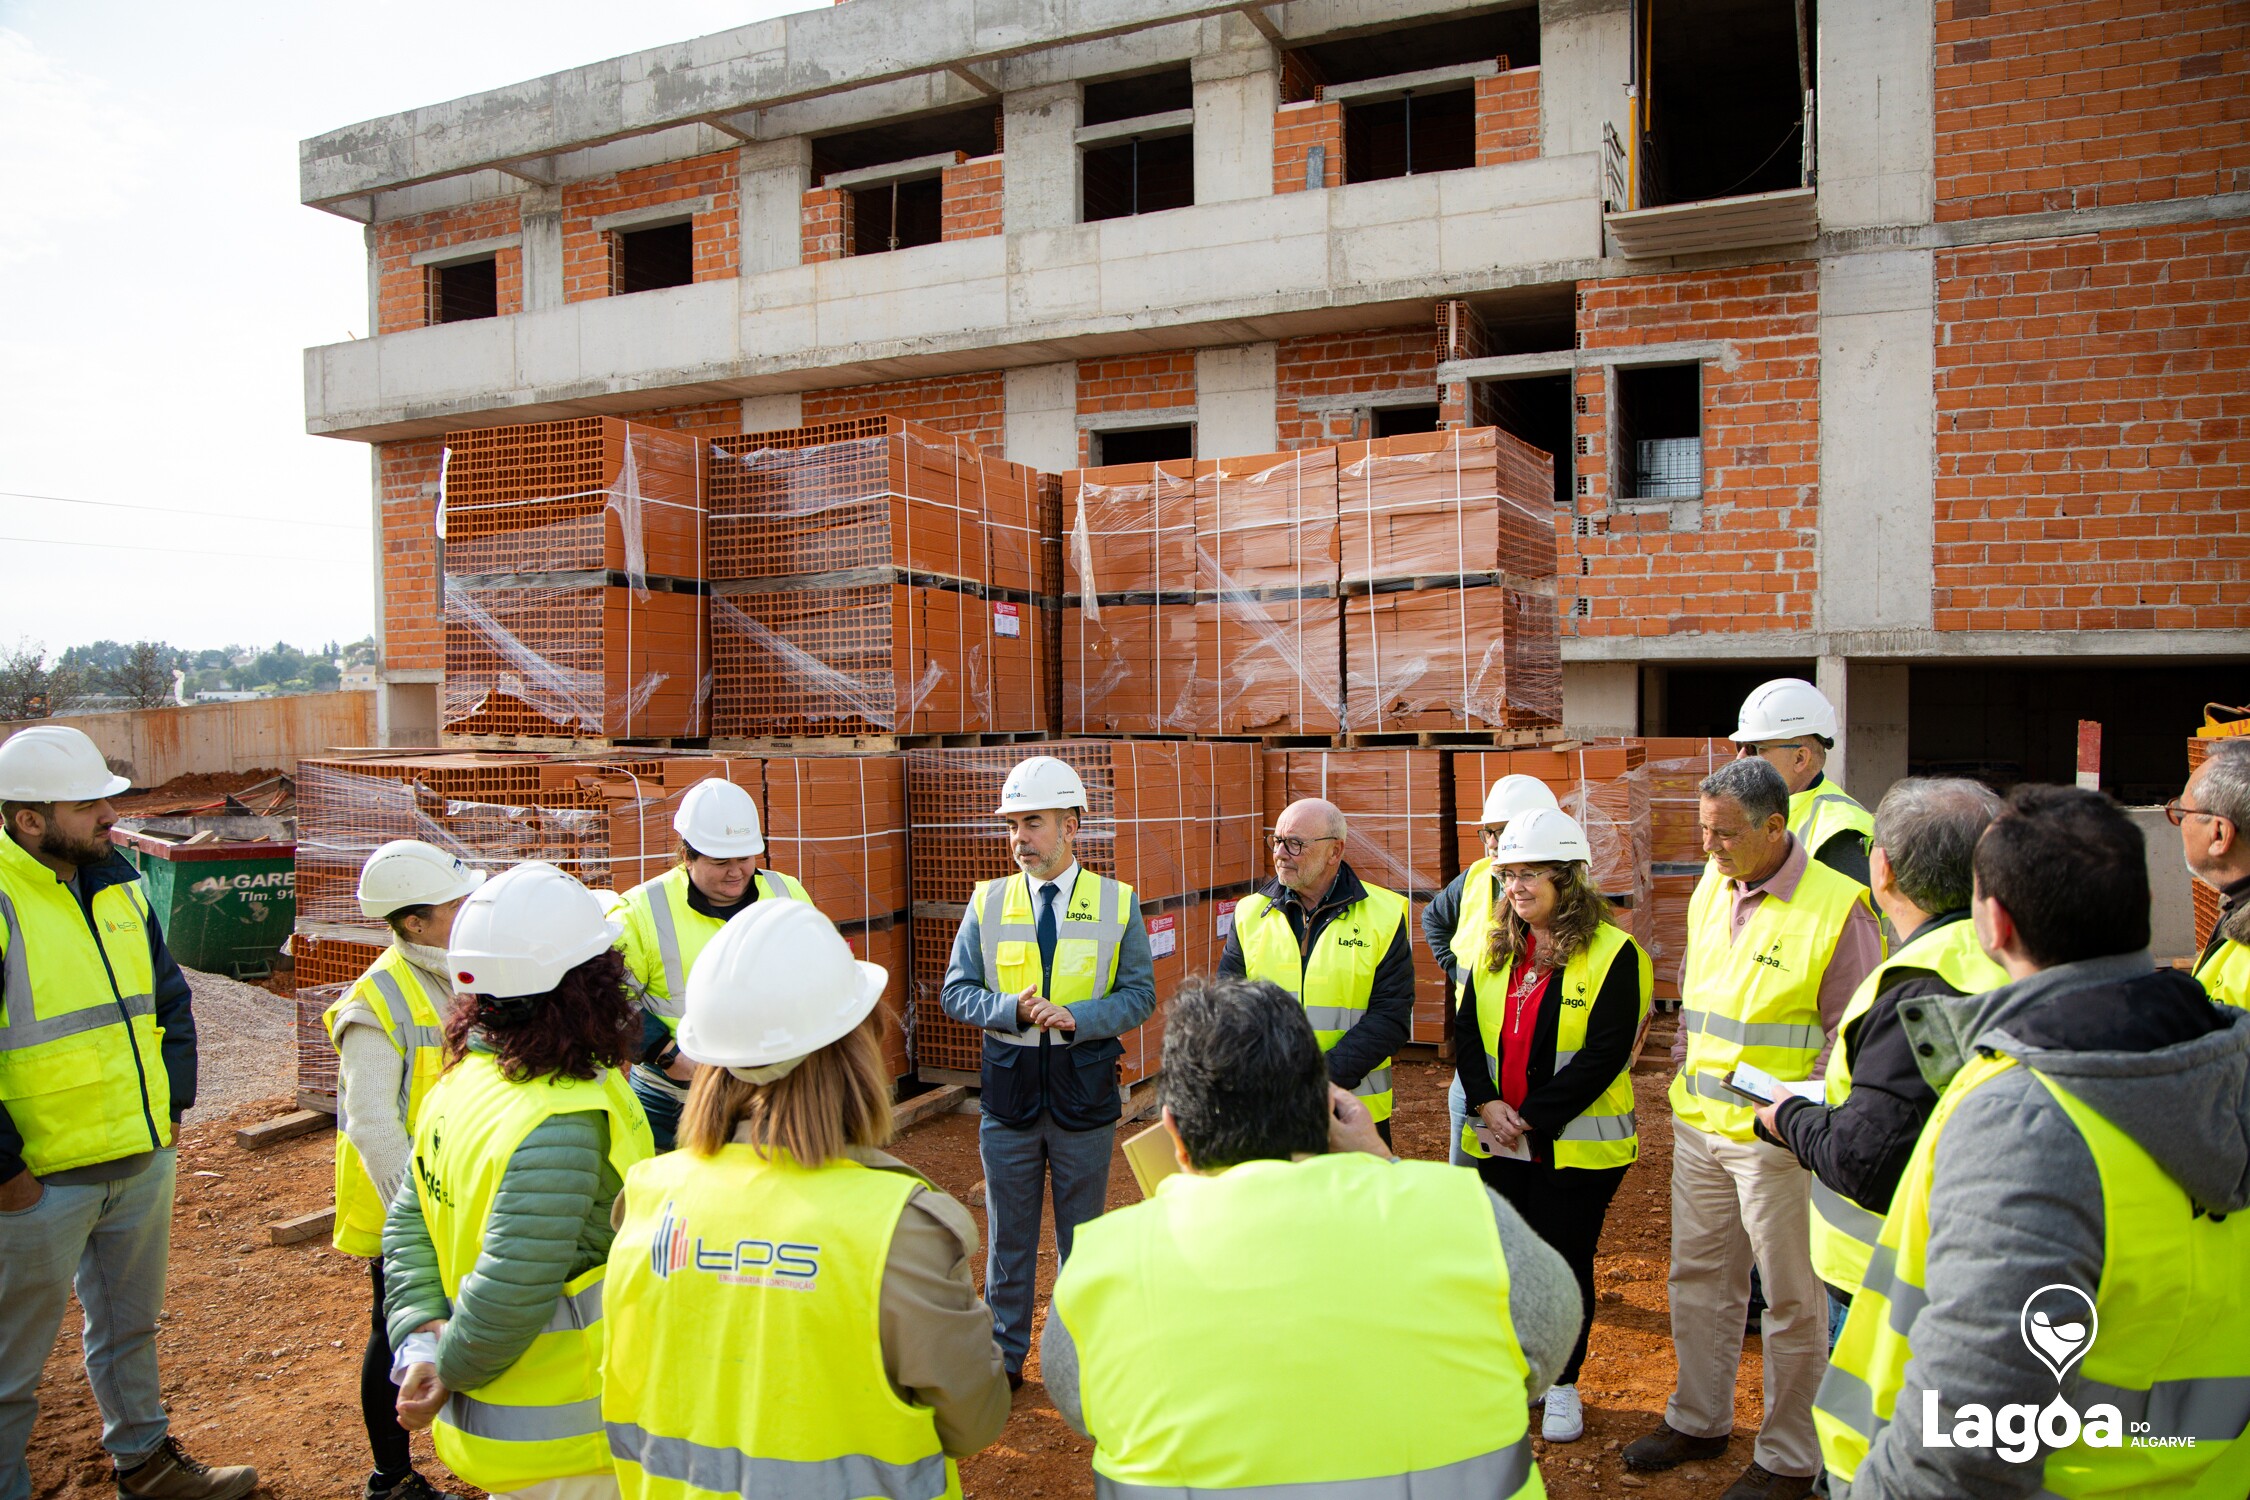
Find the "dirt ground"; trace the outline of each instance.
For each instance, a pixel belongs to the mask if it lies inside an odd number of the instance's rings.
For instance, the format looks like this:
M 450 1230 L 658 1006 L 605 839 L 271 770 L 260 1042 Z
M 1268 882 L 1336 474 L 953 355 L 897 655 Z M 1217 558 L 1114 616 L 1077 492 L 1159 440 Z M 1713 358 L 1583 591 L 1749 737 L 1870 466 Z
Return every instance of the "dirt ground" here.
M 220 1119 L 197 1118 L 184 1126 L 167 1311 L 160 1337 L 165 1393 L 176 1431 L 193 1454 L 212 1463 L 255 1462 L 274 1500 L 330 1500 L 356 1492 L 370 1467 L 357 1410 L 357 1368 L 370 1314 L 364 1265 L 318 1241 L 284 1247 L 267 1244 L 267 1224 L 328 1206 L 334 1136 L 324 1132 L 252 1154 L 233 1144 L 235 1127 L 291 1109 L 278 1079 L 266 1098 Z M 1585 1438 L 1569 1445 L 1538 1444 L 1548 1493 L 1560 1499 L 1626 1494 L 1669 1500 L 1715 1495 L 1746 1466 L 1760 1406 L 1756 1339 L 1748 1340 L 1737 1404 L 1737 1435 L 1725 1459 L 1657 1476 L 1625 1475 L 1617 1451 L 1659 1419 L 1672 1380 L 1664 1281 L 1668 1234 L 1669 1133 L 1660 1077 L 1637 1079 L 1644 1151 L 1614 1201 L 1598 1264 L 1596 1321 L 1581 1385 L 1588 1420 Z M 1078 1500 L 1092 1495 L 1088 1443 L 1069 1431 L 1037 1382 L 1036 1339 L 1033 1362 L 1000 1441 L 962 1465 L 965 1491 L 980 1500 Z M 112 1493 L 96 1410 L 82 1377 L 75 1310 L 48 1362 L 30 1458 L 35 1497 L 104 1500 Z M 974 1117 L 948 1114 L 914 1129 L 898 1143 L 897 1152 L 983 1216 Z M 1443 1157 L 1445 1071 L 1433 1064 L 1400 1064 L 1397 1145 L 1406 1156 Z M 1138 1194 L 1120 1155 L 1113 1163 L 1110 1205 L 1134 1201 Z M 1053 1272 L 1051 1235 L 1040 1279 L 1042 1303 Z M 417 1442 L 428 1473 L 442 1477 L 424 1437 Z
M 113 805 L 121 816 L 146 816 L 198 807 L 217 801 L 229 794 L 242 791 L 284 773 L 273 769 L 257 769 L 246 772 L 196 773 L 175 778 L 157 787 L 132 791 L 113 799 Z

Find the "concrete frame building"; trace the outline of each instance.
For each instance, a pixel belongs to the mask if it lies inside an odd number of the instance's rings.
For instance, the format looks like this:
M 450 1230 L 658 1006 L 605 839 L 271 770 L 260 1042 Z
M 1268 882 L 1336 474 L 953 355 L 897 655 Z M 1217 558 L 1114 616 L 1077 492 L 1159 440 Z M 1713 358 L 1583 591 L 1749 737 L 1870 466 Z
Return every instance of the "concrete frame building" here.
M 444 633 L 431 535 L 442 433 L 460 427 L 601 412 L 721 435 L 887 411 L 967 435 L 1047 470 L 1133 455 L 1254 453 L 1445 423 L 1493 422 L 1556 454 L 1567 726 L 1580 733 L 1725 733 L 1746 687 L 1785 670 L 1816 678 L 1847 717 L 1846 782 L 1866 798 L 1912 767 L 2068 780 L 2066 721 L 2103 717 L 2121 784 L 2177 787 L 2184 713 L 2245 683 L 2250 603 L 2250 20 L 2220 0 L 1355 0 L 852 0 L 333 131 L 301 145 L 303 202 L 365 223 L 372 337 L 305 351 L 307 428 L 372 448 L 385 737 L 407 744 L 434 732 Z

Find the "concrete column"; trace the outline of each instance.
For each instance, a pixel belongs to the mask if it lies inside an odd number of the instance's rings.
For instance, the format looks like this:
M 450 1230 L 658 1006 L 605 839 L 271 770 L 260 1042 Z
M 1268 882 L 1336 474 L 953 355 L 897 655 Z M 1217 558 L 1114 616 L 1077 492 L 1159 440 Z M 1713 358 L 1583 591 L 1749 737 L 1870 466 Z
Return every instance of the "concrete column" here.
M 1079 435 L 1076 423 L 1077 367 L 1075 360 L 1060 363 L 1013 368 L 1004 371 L 1004 455 L 1008 460 L 1052 472 L 1079 468 Z
M 1934 204 L 1934 0 L 1869 0 L 1863 4 L 1823 7 L 1817 27 L 1817 88 L 1818 210 L 1824 230 L 1929 223 Z
M 559 309 L 564 303 L 563 240 L 560 188 L 534 188 L 523 194 L 520 201 L 523 311 L 537 312 Z
M 769 432 L 794 427 L 802 424 L 802 393 L 791 392 L 741 398 L 741 428 L 744 433 Z
M 1641 664 L 1640 669 L 1640 734 L 1662 735 L 1674 732 L 1669 722 L 1668 681 L 1665 668 L 1657 664 Z M 1567 719 L 1568 678 L 1566 674 L 1565 681 Z
M 2158 965 L 2197 954 L 2192 906 L 2194 882 L 2181 856 L 2182 846 L 2180 832 L 2170 825 L 2161 807 L 2130 809 L 2129 815 L 2143 833 L 2151 895 L 2151 953 Z
M 802 197 L 811 185 L 811 140 L 796 137 L 744 146 L 738 153 L 739 211 L 739 268 L 742 276 L 795 267 L 802 262 Z
M 1632 662 L 1565 662 L 1562 667 L 1564 733 L 1571 738 L 1640 735 L 1640 665 Z
M 1908 667 L 1903 664 L 1849 662 L 1846 668 L 1848 707 L 1843 716 L 1844 744 L 1850 751 L 1851 778 L 1846 782 L 1839 770 L 1837 777 L 1849 792 L 1872 811 L 1890 786 L 1908 774 Z M 1831 756 L 1831 770 L 1836 770 L 1836 758 Z
M 1819 268 L 1820 408 L 1835 419 L 1821 423 L 1819 449 L 1821 492 L 1815 619 L 1823 630 L 1930 629 L 1934 610 L 1934 258 L 1927 249 L 1830 256 Z
M 1276 398 L 1276 344 L 1271 342 L 1196 351 L 1197 456 L 1211 458 L 1270 453 L 1278 447 Z
M 1007 93 L 1004 97 L 1003 229 L 1008 234 L 1065 227 L 1079 222 L 1081 158 L 1073 137 L 1081 115 L 1081 85 L 1072 82 Z
M 378 686 L 376 697 L 378 743 L 387 747 L 435 746 L 439 741 L 441 684 L 435 681 L 387 679 Z
M 1272 47 L 1262 44 L 1200 54 L 1192 60 L 1194 124 L 1195 200 L 1201 204 L 1271 196 L 1273 184 L 1274 118 L 1278 102 L 1278 55 Z
M 1622 141 L 1628 130 L 1626 86 L 1631 78 L 1631 18 L 1628 0 L 1539 0 L 1543 151 L 1547 157 L 1603 150 L 1603 124 L 1611 123 Z

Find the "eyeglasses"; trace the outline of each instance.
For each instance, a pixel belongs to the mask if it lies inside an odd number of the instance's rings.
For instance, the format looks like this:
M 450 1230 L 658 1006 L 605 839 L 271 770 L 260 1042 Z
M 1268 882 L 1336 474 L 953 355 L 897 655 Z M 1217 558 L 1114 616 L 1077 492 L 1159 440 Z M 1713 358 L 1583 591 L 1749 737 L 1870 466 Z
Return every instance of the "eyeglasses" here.
M 1272 848 L 1294 858 L 1301 857 L 1309 846 L 1321 842 L 1332 841 L 1338 836 L 1322 836 L 1310 839 L 1269 835 L 1268 841 Z
M 2183 798 L 2173 798 L 2165 804 L 2163 809 L 2168 820 L 2173 826 L 2182 826 L 2187 818 L 2193 816 L 2205 817 L 2231 824 L 2235 821 L 2223 815 L 2201 809 L 2186 806 Z
M 1498 873 L 1502 885 L 1508 887 L 1529 887 L 1553 880 L 1554 872 L 1549 869 L 1534 867 L 1512 867 Z
M 1778 751 L 1794 751 L 1808 748 L 1802 740 L 1790 740 L 1759 743 L 1744 743 L 1737 746 L 1737 759 L 1761 758 L 1770 753 Z

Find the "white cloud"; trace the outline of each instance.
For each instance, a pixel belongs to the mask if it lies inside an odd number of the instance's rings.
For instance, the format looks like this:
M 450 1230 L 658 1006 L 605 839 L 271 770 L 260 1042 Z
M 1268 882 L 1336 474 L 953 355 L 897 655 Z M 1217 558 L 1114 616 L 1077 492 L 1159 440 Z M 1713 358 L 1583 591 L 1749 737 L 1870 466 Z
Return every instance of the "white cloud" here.
M 17 31 L 0 26 L 0 181 L 6 181 L 10 207 L 0 218 L 0 269 L 58 250 L 64 235 L 123 218 L 145 179 L 136 139 L 146 139 L 147 127 L 102 82 L 61 64 Z

